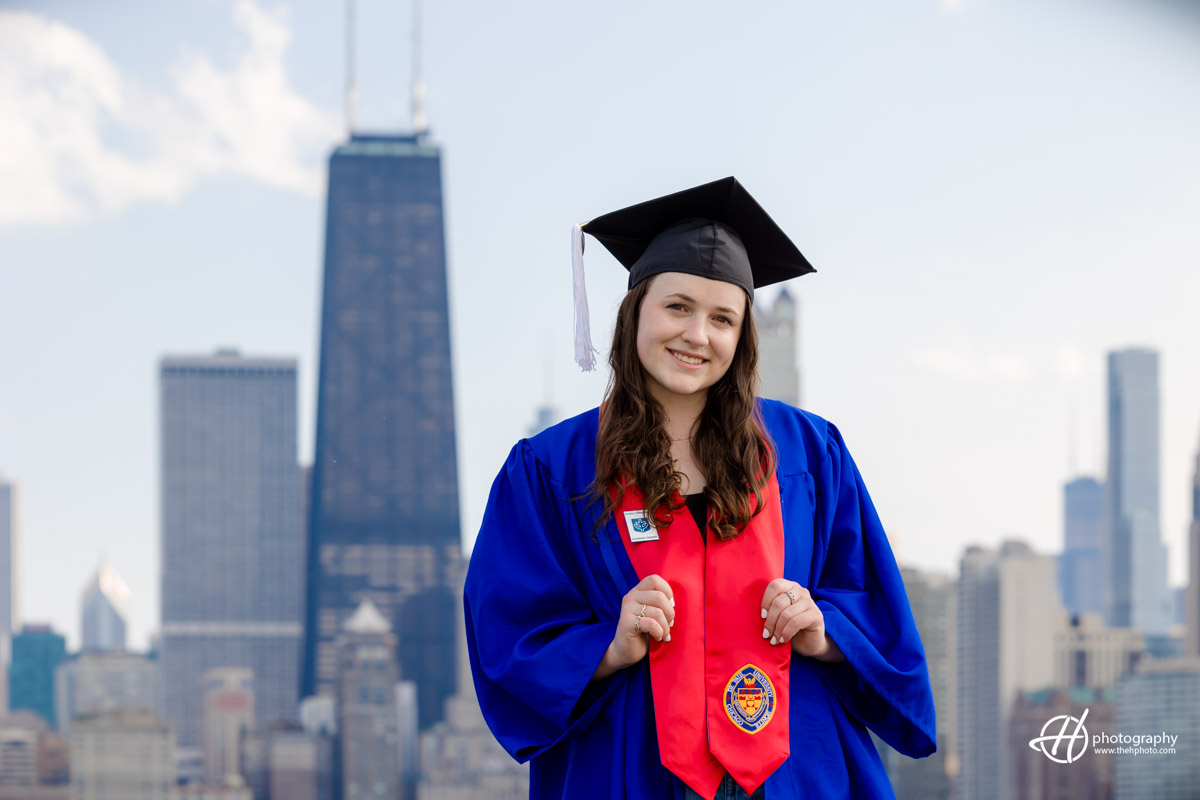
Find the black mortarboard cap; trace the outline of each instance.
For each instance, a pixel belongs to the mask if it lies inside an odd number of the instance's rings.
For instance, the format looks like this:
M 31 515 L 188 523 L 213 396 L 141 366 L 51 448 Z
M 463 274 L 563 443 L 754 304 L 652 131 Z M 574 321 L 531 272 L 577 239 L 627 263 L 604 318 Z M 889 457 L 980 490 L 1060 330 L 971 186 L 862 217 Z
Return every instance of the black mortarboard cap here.
M 734 283 L 749 291 L 815 271 L 801 252 L 736 178 L 729 177 L 602 215 L 582 225 L 582 230 L 600 241 L 630 272 L 629 289 L 644 279 L 661 272 L 679 271 Z
M 754 289 L 816 271 L 801 252 L 736 178 L 729 177 L 615 211 L 576 226 L 573 238 L 576 291 L 576 359 L 586 371 L 594 366 L 582 269 L 583 233 L 592 234 L 630 271 L 629 289 L 648 277 L 665 272 L 682 272 L 736 284 L 752 295 Z

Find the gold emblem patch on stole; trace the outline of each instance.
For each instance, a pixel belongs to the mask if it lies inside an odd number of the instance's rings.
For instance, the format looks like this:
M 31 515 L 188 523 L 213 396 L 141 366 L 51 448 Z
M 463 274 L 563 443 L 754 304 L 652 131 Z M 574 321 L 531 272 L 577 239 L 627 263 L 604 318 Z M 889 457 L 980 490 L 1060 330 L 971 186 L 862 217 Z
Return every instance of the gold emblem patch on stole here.
M 775 709 L 775 690 L 768 677 L 758 668 L 752 664 L 748 664 L 735 673 L 728 683 L 725 692 L 724 705 L 728 716 L 737 727 L 746 732 L 753 734 L 758 732 L 766 726 L 772 717 Z

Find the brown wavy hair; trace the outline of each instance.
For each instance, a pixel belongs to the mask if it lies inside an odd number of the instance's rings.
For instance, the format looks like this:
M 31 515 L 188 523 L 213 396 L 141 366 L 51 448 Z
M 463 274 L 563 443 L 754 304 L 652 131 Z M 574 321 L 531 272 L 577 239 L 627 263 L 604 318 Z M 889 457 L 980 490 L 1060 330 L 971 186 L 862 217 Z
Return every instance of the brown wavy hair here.
M 618 311 L 609 358 L 611 371 L 600 418 L 596 450 L 596 477 L 586 497 L 605 500 L 597 529 L 614 513 L 631 483 L 641 488 L 654 527 L 667 527 L 684 504 L 670 501 L 681 486 L 682 474 L 676 471 L 670 452 L 671 440 L 665 426 L 666 412 L 646 387 L 646 377 L 637 352 L 637 337 L 641 306 L 650 286 L 650 277 L 628 291 Z M 695 458 L 707 481 L 704 491 L 710 510 L 708 527 L 722 542 L 736 537 L 762 508 L 762 490 L 775 470 L 777 456 L 756 404 L 758 341 L 752 314 L 753 298 L 748 294 L 740 337 L 727 373 L 708 390 L 705 406 L 698 419 L 692 443 Z M 615 499 L 609 491 L 609 486 L 616 487 Z

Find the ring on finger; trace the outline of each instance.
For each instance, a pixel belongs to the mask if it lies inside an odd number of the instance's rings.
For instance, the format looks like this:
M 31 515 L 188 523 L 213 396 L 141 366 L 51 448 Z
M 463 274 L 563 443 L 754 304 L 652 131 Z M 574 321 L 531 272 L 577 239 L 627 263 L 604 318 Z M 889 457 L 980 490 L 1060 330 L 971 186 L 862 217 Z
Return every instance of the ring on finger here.
M 797 599 L 792 590 L 788 590 L 786 593 L 790 601 L 789 605 L 797 603 Z
M 643 617 L 644 617 L 646 608 L 647 608 L 647 604 L 643 603 L 640 611 L 637 616 L 639 619 Z
M 635 630 L 637 634 L 642 635 L 646 633 L 643 630 L 640 625 L 642 617 L 640 615 L 635 618 Z

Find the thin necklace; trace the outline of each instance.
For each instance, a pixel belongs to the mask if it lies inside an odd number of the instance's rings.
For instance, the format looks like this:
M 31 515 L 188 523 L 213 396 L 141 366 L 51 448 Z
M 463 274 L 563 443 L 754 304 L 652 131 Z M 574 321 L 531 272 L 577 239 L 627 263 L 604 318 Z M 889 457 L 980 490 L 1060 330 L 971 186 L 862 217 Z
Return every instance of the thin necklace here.
M 679 438 L 672 438 L 671 441 L 674 442 L 689 440 L 694 437 L 691 435 Z

